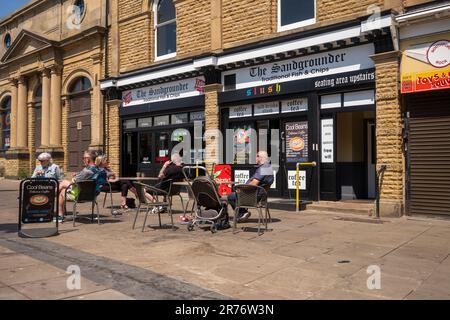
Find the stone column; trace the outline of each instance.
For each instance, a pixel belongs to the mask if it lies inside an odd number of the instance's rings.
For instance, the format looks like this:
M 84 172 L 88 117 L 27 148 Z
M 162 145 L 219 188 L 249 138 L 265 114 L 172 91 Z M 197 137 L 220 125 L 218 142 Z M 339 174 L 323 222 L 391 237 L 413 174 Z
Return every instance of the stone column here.
M 47 68 L 42 71 L 42 112 L 41 119 L 42 117 L 41 132 L 41 142 L 42 147 L 47 147 L 50 145 L 50 119 L 51 115 L 50 106 L 51 106 L 50 101 L 51 99 L 50 72 Z M 37 148 L 41 147 L 41 146 L 36 146 Z
M 120 108 L 122 101 L 120 100 L 113 100 L 107 101 L 108 115 L 108 125 L 106 134 L 108 138 L 108 148 L 106 151 L 108 155 L 110 162 L 111 168 L 114 172 L 119 173 L 120 171 L 120 141 L 121 137 L 120 132 Z
M 208 138 L 209 134 L 220 131 L 220 113 L 218 101 L 218 93 L 222 91 L 222 85 L 217 83 L 213 84 L 205 85 L 205 119 L 206 141 L 206 150 L 215 150 L 211 152 L 206 152 L 210 154 L 205 160 L 208 167 L 211 167 L 213 163 L 220 163 L 220 154 L 221 150 L 223 151 L 222 141 L 216 137 L 214 139 Z M 209 171 L 212 168 L 208 168 Z
M 62 132 L 61 123 L 62 125 L 61 117 L 62 113 L 61 102 L 61 86 L 62 88 L 61 79 L 61 69 L 58 65 L 51 68 L 51 102 L 50 111 L 51 115 L 50 128 L 50 146 L 53 148 L 61 148 L 61 130 Z
M 10 129 L 11 127 L 10 138 L 10 149 L 13 149 L 17 147 L 17 125 L 18 103 L 18 84 L 17 79 L 12 79 L 10 80 L 11 86 L 11 124 Z
M 381 182 L 380 199 L 380 214 L 383 216 L 401 216 L 404 211 L 404 183 L 405 165 L 402 144 L 403 123 L 401 113 L 401 108 L 399 96 L 399 61 L 400 53 L 397 51 L 391 51 L 371 56 L 376 66 L 376 129 L 377 151 L 377 171 L 384 164 L 387 168 Z
M 95 150 L 103 150 L 103 98 L 98 80 L 101 75 L 102 69 L 102 54 L 96 54 L 91 57 L 93 63 L 94 77 L 92 85 L 93 87 L 92 95 L 91 128 L 91 142 L 90 149 Z
M 28 145 L 28 138 L 27 134 L 28 122 L 27 94 L 27 82 L 26 84 L 27 79 L 23 76 L 20 76 L 18 83 L 18 100 L 17 105 L 18 103 L 17 136 L 17 147 L 20 149 L 26 149 Z

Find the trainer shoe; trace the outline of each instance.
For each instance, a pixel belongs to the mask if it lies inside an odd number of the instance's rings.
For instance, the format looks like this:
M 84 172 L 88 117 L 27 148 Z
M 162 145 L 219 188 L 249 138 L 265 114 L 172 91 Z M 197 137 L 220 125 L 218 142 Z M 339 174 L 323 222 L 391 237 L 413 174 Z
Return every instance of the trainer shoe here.
M 237 221 L 238 222 L 244 222 L 248 221 L 249 217 L 250 219 L 251 213 L 248 211 L 242 214 L 243 215 L 238 216 Z

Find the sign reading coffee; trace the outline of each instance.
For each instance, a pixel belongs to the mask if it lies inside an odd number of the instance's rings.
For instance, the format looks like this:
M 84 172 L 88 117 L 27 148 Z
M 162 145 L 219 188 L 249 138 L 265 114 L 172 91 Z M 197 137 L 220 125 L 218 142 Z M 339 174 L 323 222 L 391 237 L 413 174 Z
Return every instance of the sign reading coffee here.
M 32 223 L 45 223 L 52 222 L 55 210 L 55 199 L 57 192 L 57 186 L 53 180 L 45 179 L 41 179 L 37 180 L 35 179 L 24 182 L 23 187 L 23 193 L 21 207 L 21 220 L 23 224 Z
M 286 123 L 285 127 L 286 149 L 286 159 L 288 163 L 308 162 L 308 124 L 307 120 L 302 122 L 296 122 Z

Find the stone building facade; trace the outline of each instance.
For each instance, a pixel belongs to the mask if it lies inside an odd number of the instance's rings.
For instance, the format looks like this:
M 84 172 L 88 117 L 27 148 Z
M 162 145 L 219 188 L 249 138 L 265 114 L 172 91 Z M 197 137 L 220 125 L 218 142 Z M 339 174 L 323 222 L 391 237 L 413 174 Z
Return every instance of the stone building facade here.
M 307 146 L 300 159 L 319 162 L 319 169 L 305 169 L 305 188 L 301 196 L 313 199 L 373 198 L 375 170 L 386 166 L 380 192 L 381 215 L 402 215 L 405 211 L 406 185 L 405 181 L 404 126 L 399 84 L 400 53 L 396 15 L 430 2 L 422 0 L 390 0 L 354 1 L 314 0 L 302 2 L 303 10 L 289 10 L 295 1 L 283 0 L 112 0 L 107 1 L 86 1 L 86 21 L 81 24 L 86 31 L 67 37 L 60 19 L 54 19 L 56 24 L 39 33 L 35 28 L 22 33 L 36 32 L 58 47 L 58 63 L 36 61 L 38 65 L 31 73 L 7 60 L 0 63 L 0 100 L 6 93 L 13 97 L 12 128 L 25 122 L 19 111 L 25 109 L 24 102 L 33 103 L 32 94 L 25 100 L 23 81 L 42 68 L 60 67 L 50 71 L 50 84 L 61 73 L 61 117 L 56 116 L 61 123 L 61 142 L 50 133 L 49 150 L 56 152 L 68 170 L 69 136 L 67 89 L 79 71 L 92 81 L 91 147 L 105 151 L 109 156 L 114 170 L 126 176 L 146 171 L 153 175 L 172 147 L 171 138 L 180 139 L 179 127 L 197 138 L 194 127 L 196 121 L 203 123 L 203 129 L 240 130 L 261 126 L 281 130 L 280 141 L 283 146 L 290 125 L 306 125 L 306 138 L 298 136 Z M 8 175 L 15 176 L 19 167 L 31 167 L 33 161 L 23 159 L 34 151 L 32 124 L 28 126 L 28 139 L 25 143 L 20 128 L 12 138 L 11 148 L 0 160 L 0 167 L 4 162 Z M 49 12 L 52 1 L 37 1 L 0 23 L 0 36 L 11 29 L 14 36 L 26 27 L 23 18 L 30 11 L 30 20 L 41 7 L 42 15 Z M 298 72 L 278 81 L 264 79 L 264 74 L 248 82 L 248 70 L 275 70 L 283 64 L 294 66 L 318 62 L 313 75 Z M 295 156 L 293 151 L 290 158 L 285 153 L 279 158 L 280 168 L 274 194 L 285 197 L 290 194 L 289 181 Z M 331 125 L 333 148 L 325 150 L 322 135 Z M 209 164 L 222 162 L 218 154 L 211 153 L 204 158 Z M 184 88 L 175 94 L 157 94 L 178 88 Z M 345 78 L 355 80 L 352 84 L 339 83 Z M 330 152 L 331 161 L 325 161 L 324 152 Z M 34 117 L 30 103 L 28 121 Z M 241 174 L 249 168 L 243 166 L 237 168 Z M 51 107 L 58 107 L 55 97 Z M 215 146 L 217 139 L 206 143 Z M 92 19 L 87 18 L 92 11 Z
M 98 150 L 103 148 L 103 98 L 99 85 L 99 80 L 105 77 L 104 61 L 105 51 L 105 33 L 107 29 L 106 2 L 93 0 L 76 1 L 70 0 L 66 1 L 36 0 L 29 3 L 0 21 L 0 101 L 10 111 L 2 113 L 4 125 L 7 121 L 10 125 L 8 132 L 2 130 L 2 142 L 0 154 L 0 165 L 4 175 L 13 177 L 30 175 L 36 163 L 36 154 L 45 151 L 51 152 L 56 163 L 62 166 L 65 172 L 76 171 L 80 166 L 82 149 L 87 148 Z

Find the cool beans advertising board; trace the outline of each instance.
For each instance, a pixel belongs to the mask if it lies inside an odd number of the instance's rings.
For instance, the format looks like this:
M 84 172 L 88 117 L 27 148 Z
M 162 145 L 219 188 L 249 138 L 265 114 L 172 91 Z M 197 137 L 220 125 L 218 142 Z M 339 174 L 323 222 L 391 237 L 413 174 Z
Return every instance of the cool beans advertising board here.
M 21 217 L 22 223 L 26 224 L 29 223 L 45 223 L 52 222 L 53 220 L 55 209 L 55 199 L 57 191 L 57 186 L 53 180 L 45 179 L 31 179 L 33 180 L 28 180 L 23 183 L 23 189 Z

